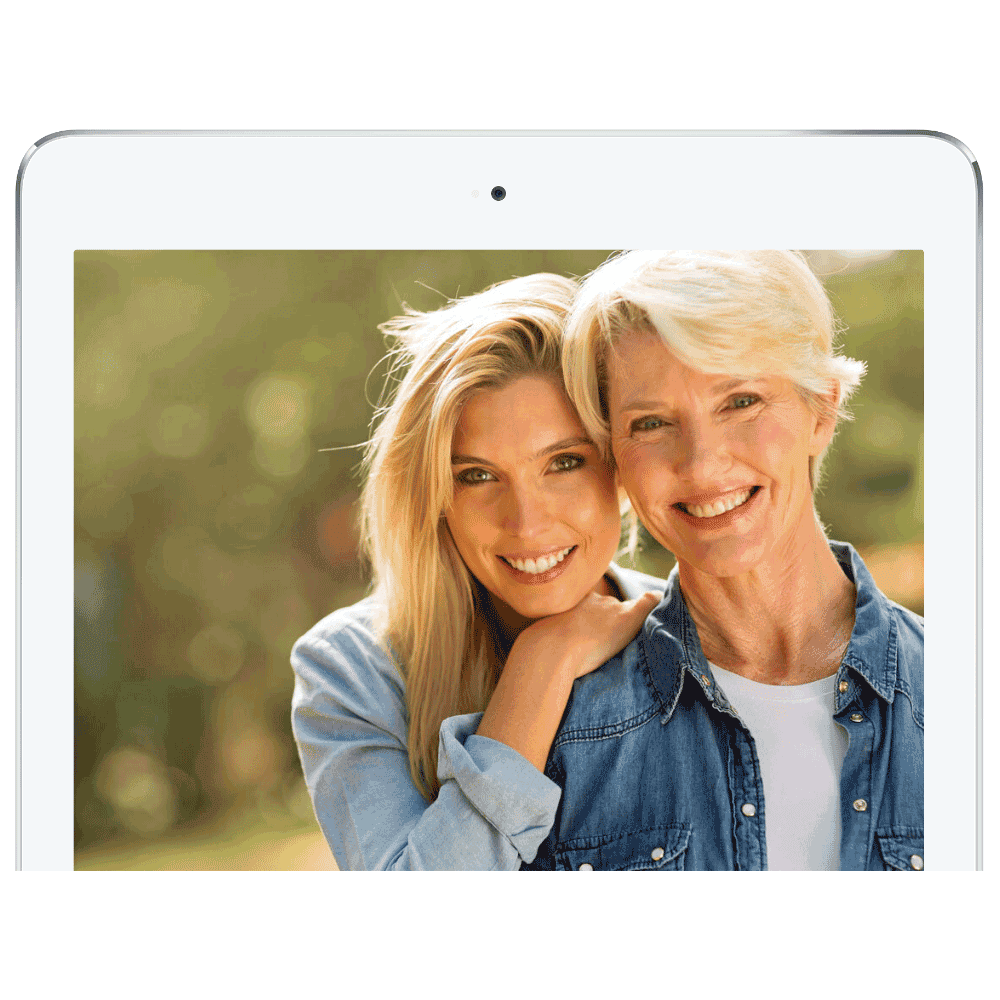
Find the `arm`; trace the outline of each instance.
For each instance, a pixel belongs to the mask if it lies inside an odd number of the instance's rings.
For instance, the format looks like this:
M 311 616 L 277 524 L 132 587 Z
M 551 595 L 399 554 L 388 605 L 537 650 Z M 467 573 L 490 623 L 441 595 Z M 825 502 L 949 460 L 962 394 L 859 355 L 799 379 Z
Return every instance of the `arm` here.
M 553 821 L 561 790 L 509 747 L 475 733 L 479 714 L 449 718 L 441 726 L 438 773 L 443 786 L 436 800 L 429 805 L 411 781 L 407 754 L 404 693 L 398 672 L 362 622 L 342 611 L 313 630 L 296 644 L 291 657 L 296 676 L 292 723 L 305 775 L 318 819 L 339 867 L 344 870 L 517 870 L 522 859 L 531 860 Z
M 321 623 L 296 644 L 291 657 L 296 676 L 292 723 L 307 783 L 319 822 L 340 869 L 513 870 L 532 860 L 552 826 L 561 791 L 542 771 L 575 678 L 597 667 L 630 641 L 656 600 L 653 594 L 628 603 L 591 595 L 575 610 L 535 623 L 517 639 L 486 712 L 448 718 L 441 725 L 438 770 L 441 788 L 435 802 L 427 804 L 410 778 L 406 741 L 405 700 L 399 673 L 362 622 L 349 618 L 352 608 L 333 616 L 334 624 Z

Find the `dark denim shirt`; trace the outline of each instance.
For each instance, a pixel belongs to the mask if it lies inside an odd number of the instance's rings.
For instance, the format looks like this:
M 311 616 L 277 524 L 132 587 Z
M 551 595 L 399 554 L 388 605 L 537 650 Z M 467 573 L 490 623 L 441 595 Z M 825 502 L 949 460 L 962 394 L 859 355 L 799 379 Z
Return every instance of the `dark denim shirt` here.
M 767 870 L 766 809 L 760 765 L 752 736 L 716 685 L 683 597 L 675 567 L 663 598 L 634 641 L 602 668 L 576 681 L 544 773 L 563 788 L 552 829 L 526 870 Z M 849 545 L 831 541 L 831 549 L 857 590 L 855 625 L 838 673 L 834 720 L 848 733 L 849 743 L 840 778 L 841 870 L 923 870 L 923 619 L 882 595 L 856 551 Z

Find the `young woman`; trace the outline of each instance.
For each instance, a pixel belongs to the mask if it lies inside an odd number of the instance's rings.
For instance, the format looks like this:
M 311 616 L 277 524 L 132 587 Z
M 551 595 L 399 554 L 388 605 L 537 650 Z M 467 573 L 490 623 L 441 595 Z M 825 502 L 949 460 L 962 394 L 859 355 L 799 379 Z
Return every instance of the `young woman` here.
M 620 499 L 613 473 L 581 424 L 562 387 L 561 360 L 562 329 L 576 290 L 575 282 L 552 275 L 535 275 L 506 282 L 427 314 L 407 313 L 382 327 L 398 338 L 395 373 L 405 369 L 393 398 L 380 412 L 368 449 L 362 507 L 362 540 L 374 574 L 371 596 L 324 619 L 295 645 L 291 660 L 297 676 L 291 720 L 316 814 L 340 869 L 514 870 L 531 861 L 553 825 L 561 789 L 542 772 L 575 680 L 594 670 L 629 643 L 656 602 L 662 582 L 610 565 L 620 539 Z

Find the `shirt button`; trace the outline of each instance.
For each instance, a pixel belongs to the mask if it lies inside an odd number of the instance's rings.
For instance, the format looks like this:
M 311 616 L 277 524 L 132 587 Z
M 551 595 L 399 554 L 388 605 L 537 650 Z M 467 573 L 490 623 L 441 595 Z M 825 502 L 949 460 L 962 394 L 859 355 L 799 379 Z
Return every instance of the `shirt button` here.
M 661 847 L 656 847 L 651 853 L 651 857 L 653 861 L 658 861 L 664 857 L 664 849 Z
M 855 723 L 859 723 L 864 721 L 864 716 L 860 713 L 851 713 L 850 720 Z
M 859 812 L 863 812 L 867 810 L 867 804 L 866 800 L 860 798 L 855 800 L 852 804 L 855 811 Z
M 842 693 L 846 693 L 849 688 L 849 683 L 846 681 L 840 681 L 838 687 L 839 691 Z
M 755 806 L 751 803 L 746 803 L 741 807 L 741 811 L 744 816 L 751 817 L 755 816 L 756 811 Z
M 711 681 L 709 677 L 705 674 L 701 674 L 701 679 L 706 686 L 711 686 Z
M 910 861 L 912 868 L 917 871 L 923 870 L 924 864 L 922 857 L 919 855 L 915 854 L 911 856 Z
M 589 863 L 584 862 L 579 866 L 578 871 L 592 871 L 594 870 L 593 866 Z

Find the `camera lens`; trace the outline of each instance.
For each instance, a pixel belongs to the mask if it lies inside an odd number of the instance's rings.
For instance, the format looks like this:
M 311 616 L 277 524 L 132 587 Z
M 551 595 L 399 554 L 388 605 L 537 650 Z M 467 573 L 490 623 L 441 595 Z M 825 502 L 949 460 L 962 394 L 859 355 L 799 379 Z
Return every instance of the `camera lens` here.
M 494 200 L 499 202 L 506 197 L 506 191 L 504 187 L 498 185 L 492 188 L 491 195 Z

